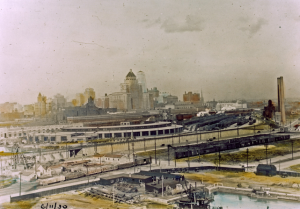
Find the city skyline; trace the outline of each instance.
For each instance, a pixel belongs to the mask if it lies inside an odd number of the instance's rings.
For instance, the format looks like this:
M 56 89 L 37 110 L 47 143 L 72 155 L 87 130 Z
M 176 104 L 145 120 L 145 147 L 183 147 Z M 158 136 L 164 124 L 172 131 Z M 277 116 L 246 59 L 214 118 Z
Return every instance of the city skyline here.
M 300 53 L 298 37 L 300 33 L 300 13 L 297 0 L 286 3 L 279 1 L 252 2 L 242 1 L 237 2 L 233 1 L 221 2 L 192 1 L 185 3 L 180 1 L 150 2 L 129 1 L 123 2 L 97 1 L 69 1 L 29 2 L 15 1 L 1 3 L 1 16 L 0 25 L 2 29 L 0 41 L 2 47 L 0 54 L 1 72 L 0 80 L 1 86 L 0 103 L 9 102 L 18 102 L 25 105 L 35 102 L 39 92 L 48 97 L 52 97 L 59 93 L 71 100 L 76 94 L 92 87 L 98 97 L 118 91 L 120 83 L 129 70 L 145 72 L 149 89 L 156 87 L 161 91 L 170 92 L 181 100 L 185 91 L 199 92 L 203 90 L 206 101 L 214 99 L 218 100 L 276 98 L 276 77 L 283 76 L 285 80 L 286 98 L 299 96 L 300 90 L 295 87 L 300 75 L 298 58 Z

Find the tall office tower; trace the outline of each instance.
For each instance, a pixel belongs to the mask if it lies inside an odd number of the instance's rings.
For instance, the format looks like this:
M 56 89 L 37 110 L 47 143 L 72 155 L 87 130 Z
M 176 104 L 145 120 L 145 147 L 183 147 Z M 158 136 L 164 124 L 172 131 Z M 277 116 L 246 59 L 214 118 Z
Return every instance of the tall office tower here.
M 88 101 L 90 97 L 94 100 L 95 98 L 95 92 L 93 88 L 86 88 L 84 94 L 84 103 L 85 105 Z
M 137 74 L 137 77 L 138 83 L 142 85 L 142 89 L 143 93 L 147 92 L 147 87 L 145 73 L 143 71 L 139 71 Z
M 286 121 L 285 111 L 284 98 L 284 87 L 283 78 L 282 76 L 278 78 L 277 79 L 278 95 L 278 112 L 280 112 L 281 117 L 281 121 L 282 125 L 285 125 Z

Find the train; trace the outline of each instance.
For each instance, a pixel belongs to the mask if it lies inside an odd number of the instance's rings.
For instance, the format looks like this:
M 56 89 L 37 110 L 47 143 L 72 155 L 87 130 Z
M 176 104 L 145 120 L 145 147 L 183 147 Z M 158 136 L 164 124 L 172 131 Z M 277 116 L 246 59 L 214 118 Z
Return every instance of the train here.
M 60 182 L 70 180 L 87 176 L 91 175 L 98 174 L 115 170 L 130 168 L 136 166 L 145 165 L 151 163 L 152 160 L 150 156 L 149 158 L 141 158 L 135 159 L 135 162 L 131 162 L 115 165 L 105 165 L 101 166 L 91 165 L 86 167 L 86 168 L 78 170 L 79 169 L 75 169 L 74 172 L 69 172 L 61 173 L 60 175 L 51 177 L 50 178 L 40 179 L 38 181 L 40 186 L 46 186 L 46 185 Z
M 49 184 L 54 183 L 65 181 L 65 179 L 66 179 L 64 175 L 57 175 L 59 176 L 54 176 L 50 178 L 42 179 L 39 180 L 39 184 L 43 186 L 45 186 Z
M 263 134 L 259 134 L 259 135 L 243 137 L 224 140 L 219 141 L 215 141 L 203 143 L 197 145 L 193 145 L 174 147 L 175 157 L 177 159 L 194 156 L 213 153 L 221 151 L 223 151 L 245 147 L 257 145 L 262 145 L 271 143 L 290 139 L 290 135 L 275 135 Z

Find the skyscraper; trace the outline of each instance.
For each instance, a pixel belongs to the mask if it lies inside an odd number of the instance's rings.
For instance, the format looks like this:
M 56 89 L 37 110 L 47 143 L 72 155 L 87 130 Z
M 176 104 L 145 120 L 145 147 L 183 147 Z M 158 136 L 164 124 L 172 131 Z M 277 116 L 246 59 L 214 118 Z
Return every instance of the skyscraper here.
M 285 111 L 284 98 L 284 85 L 283 78 L 282 76 L 278 78 L 277 79 L 278 95 L 278 112 L 280 112 L 281 117 L 281 121 L 282 125 L 285 125 L 286 121 Z
M 138 83 L 142 85 L 142 89 L 143 93 L 147 92 L 147 87 L 145 73 L 143 71 L 139 71 L 137 74 Z

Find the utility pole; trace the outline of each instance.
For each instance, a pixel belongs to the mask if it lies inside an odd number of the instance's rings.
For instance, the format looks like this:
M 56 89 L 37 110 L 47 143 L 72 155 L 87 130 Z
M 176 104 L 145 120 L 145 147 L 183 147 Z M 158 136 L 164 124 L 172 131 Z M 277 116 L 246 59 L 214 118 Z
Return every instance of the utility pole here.
M 20 185 L 19 192 L 19 196 L 21 196 L 21 176 L 22 172 L 20 172 Z
M 188 140 L 186 140 L 187 144 L 188 158 L 188 167 L 190 167 L 190 163 L 189 154 L 189 149 Z
M 68 158 L 67 143 L 66 141 L 66 158 Z
M 163 196 L 163 189 L 164 191 L 163 182 L 164 178 L 162 174 L 162 198 Z
M 129 138 L 127 138 L 128 147 L 129 155 L 129 162 L 130 160 L 130 149 L 129 142 Z
M 156 151 L 156 136 L 155 139 L 155 164 L 157 164 Z
M 200 162 L 200 154 L 201 156 L 200 150 L 201 152 L 200 147 L 198 147 L 199 149 L 198 148 L 199 156 L 199 164 Z
M 144 151 L 146 151 L 145 146 L 145 137 L 144 140 Z
M 267 152 L 268 144 L 265 144 L 266 150 L 266 164 L 268 164 Z
M 176 148 L 173 147 L 174 153 L 174 157 L 175 167 L 176 169 Z
M 169 151 L 170 145 L 168 145 L 168 166 L 170 166 Z
M 173 142 L 173 135 L 175 134 L 172 134 L 172 147 L 174 143 Z
M 83 159 L 83 145 L 81 141 L 81 145 L 82 157 L 82 161 Z
M 248 170 L 248 156 L 249 150 L 248 147 L 246 151 L 247 155 L 247 172 Z
M 134 172 L 135 174 L 135 162 L 136 164 L 135 160 L 134 149 L 134 141 L 132 144 L 132 148 L 133 152 L 132 150 L 133 154 L 133 160 Z
M 88 169 L 88 165 L 86 164 L 87 171 L 88 179 L 88 185 L 89 183 L 89 178 Z
M 151 169 L 152 159 L 150 155 L 150 172 L 151 170 Z
M 293 147 L 294 141 L 293 140 L 291 141 L 292 145 L 292 161 L 293 159 Z
M 114 184 L 113 186 L 113 206 L 114 204 Z
M 220 169 L 220 161 L 221 157 L 220 152 L 220 147 L 218 148 L 219 152 L 219 171 Z
M 198 136 L 197 129 L 196 127 L 196 131 L 197 141 L 197 145 L 198 143 Z

